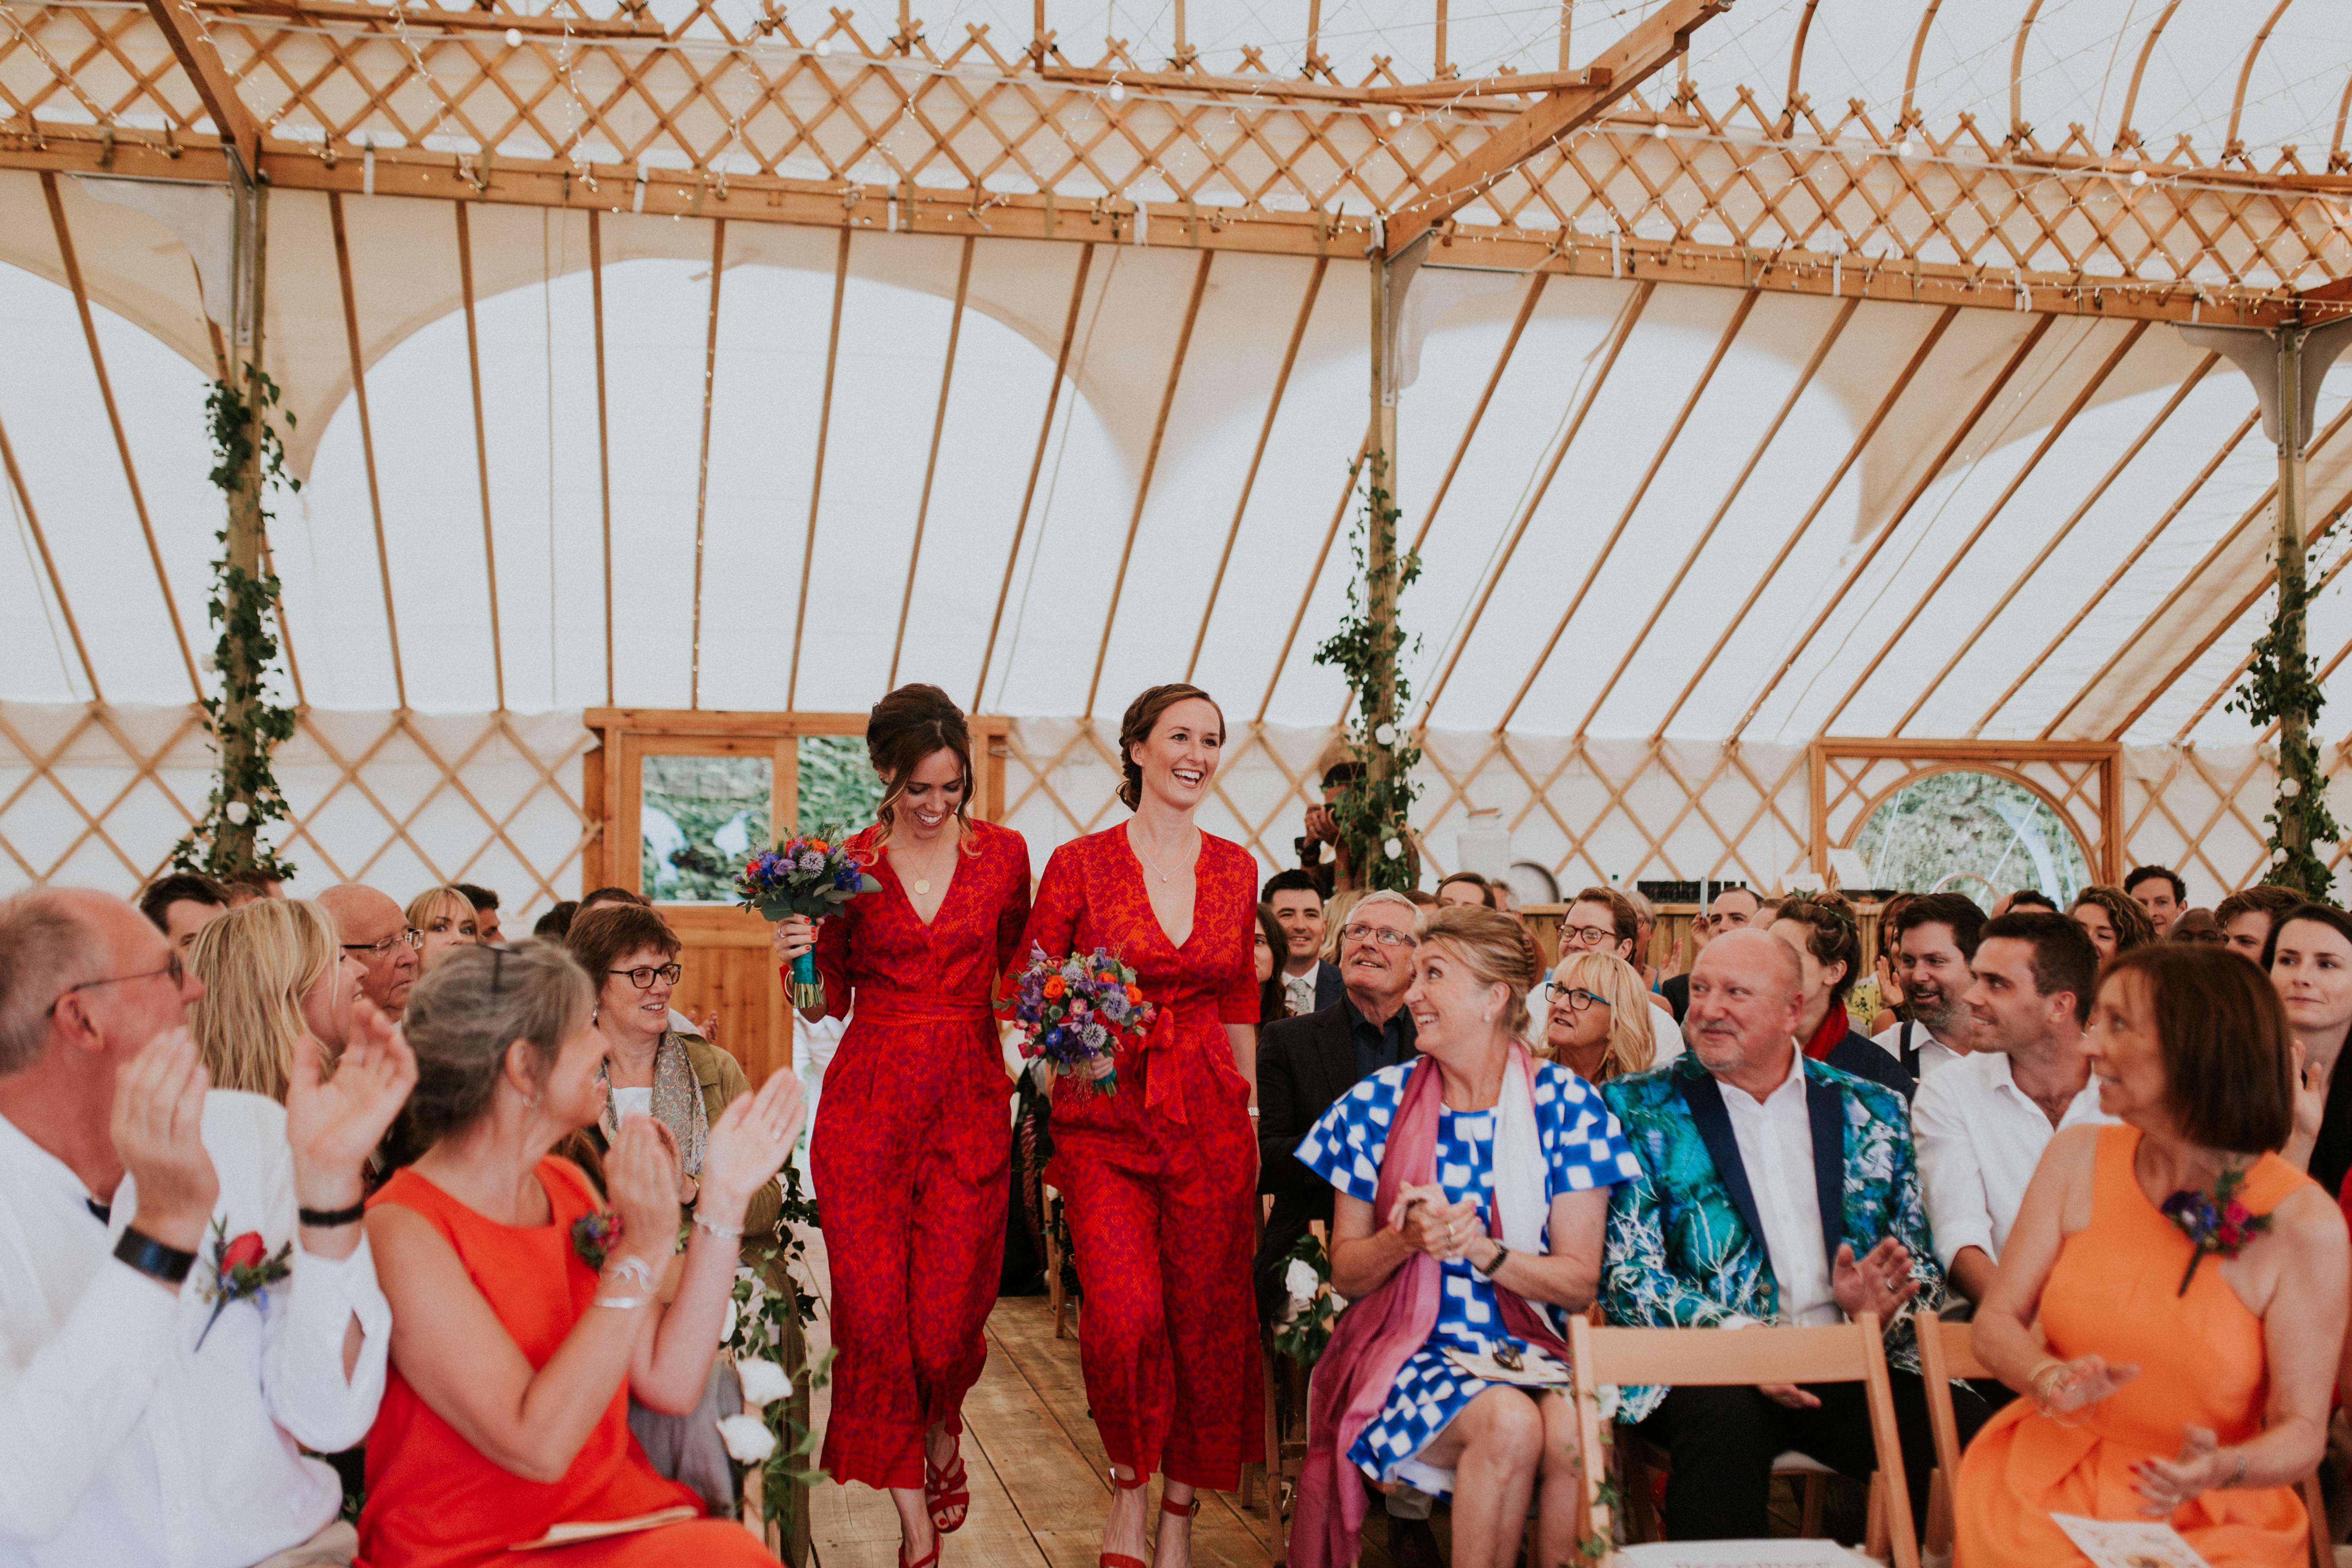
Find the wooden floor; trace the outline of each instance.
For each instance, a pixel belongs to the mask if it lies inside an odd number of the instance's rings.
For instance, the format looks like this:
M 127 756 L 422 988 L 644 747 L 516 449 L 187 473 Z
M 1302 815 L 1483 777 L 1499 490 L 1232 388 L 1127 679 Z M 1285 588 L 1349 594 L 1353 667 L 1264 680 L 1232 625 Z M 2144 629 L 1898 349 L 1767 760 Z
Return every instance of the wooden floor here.
M 1087 1408 L 1076 1338 L 1055 1340 L 1046 1299 L 1040 1297 L 1000 1300 L 989 1322 L 987 1367 L 965 1403 L 964 1456 L 973 1500 L 965 1524 L 946 1543 L 942 1568 L 1095 1568 L 1110 1500 L 1106 1457 Z M 813 1489 L 813 1552 L 818 1568 L 894 1568 L 900 1536 L 896 1511 L 887 1494 L 863 1486 L 826 1483 Z M 1237 1495 L 1208 1493 L 1192 1530 L 1192 1556 L 1199 1568 L 1265 1568 L 1271 1559 L 1262 1485 L 1254 1510 L 1244 1511 Z M 828 1344 L 828 1316 L 822 1310 L 809 1335 L 813 1356 Z M 822 1299 L 831 1297 L 819 1238 L 810 1247 Z M 830 1409 L 830 1391 L 819 1391 L 814 1404 L 820 1430 Z

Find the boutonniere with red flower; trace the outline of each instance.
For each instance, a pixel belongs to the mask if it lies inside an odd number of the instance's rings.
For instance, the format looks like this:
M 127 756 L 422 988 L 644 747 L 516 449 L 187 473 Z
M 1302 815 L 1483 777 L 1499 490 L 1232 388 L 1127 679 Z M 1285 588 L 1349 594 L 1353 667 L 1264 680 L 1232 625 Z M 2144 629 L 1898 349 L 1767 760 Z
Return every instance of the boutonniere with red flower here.
M 253 1300 L 266 1307 L 268 1289 L 289 1278 L 292 1241 L 283 1244 L 274 1255 L 268 1253 L 265 1240 L 258 1232 L 247 1232 L 232 1238 L 227 1236 L 225 1219 L 215 1219 L 211 1279 L 202 1286 L 203 1299 L 214 1303 L 214 1310 L 196 1342 L 198 1351 L 227 1307 L 239 1300 Z
M 622 1228 L 617 1214 L 599 1208 L 577 1220 L 572 1228 L 572 1239 L 574 1251 L 593 1271 L 601 1271 L 611 1250 L 621 1236 Z
M 2246 1178 L 2244 1170 L 2223 1172 L 2211 1194 L 2185 1190 L 2172 1194 L 2159 1208 L 2193 1243 L 2192 1258 L 2177 1293 L 2184 1297 L 2203 1258 L 2211 1255 L 2234 1258 L 2250 1240 L 2271 1228 L 2272 1215 L 2252 1214 L 2235 1195 Z

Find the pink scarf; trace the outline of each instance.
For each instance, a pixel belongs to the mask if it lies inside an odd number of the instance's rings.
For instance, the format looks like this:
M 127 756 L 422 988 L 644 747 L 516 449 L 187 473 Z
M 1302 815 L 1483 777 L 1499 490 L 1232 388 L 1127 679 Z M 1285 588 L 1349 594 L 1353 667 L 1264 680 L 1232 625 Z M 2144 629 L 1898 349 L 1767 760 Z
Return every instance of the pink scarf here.
M 1308 1395 L 1308 1446 L 1290 1540 L 1289 1568 L 1344 1568 L 1354 1560 L 1368 1499 L 1360 1473 L 1347 1457 L 1358 1436 L 1381 1414 L 1407 1360 L 1428 1342 L 1438 1314 L 1442 1268 L 1428 1253 L 1416 1253 L 1379 1289 L 1343 1311 L 1311 1376 Z M 1389 1132 L 1376 1191 L 1375 1223 L 1384 1223 L 1403 1184 L 1429 1184 L 1434 1178 L 1434 1152 L 1443 1098 L 1443 1079 L 1434 1060 L 1423 1056 L 1411 1076 Z M 1507 1331 L 1567 1363 L 1568 1349 L 1536 1310 L 1509 1289 L 1496 1286 L 1496 1293 Z M 1524 1045 L 1514 1040 L 1507 1070 L 1526 1073 L 1532 1092 L 1532 1059 Z M 1499 1209 L 1490 1205 L 1490 1234 L 1501 1238 Z

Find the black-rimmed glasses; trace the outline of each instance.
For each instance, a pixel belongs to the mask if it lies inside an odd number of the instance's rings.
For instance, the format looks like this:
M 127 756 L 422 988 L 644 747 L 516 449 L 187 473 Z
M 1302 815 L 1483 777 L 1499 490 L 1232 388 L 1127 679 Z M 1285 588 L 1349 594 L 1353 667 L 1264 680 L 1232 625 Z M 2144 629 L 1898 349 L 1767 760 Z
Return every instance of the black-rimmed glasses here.
M 1561 1005 L 1572 1012 L 1583 1012 L 1597 1004 L 1606 1009 L 1611 1005 L 1595 993 L 1582 987 L 1566 986 L 1555 981 L 1547 983 L 1545 988 L 1547 998 L 1556 1005 Z
M 625 975 L 635 988 L 642 991 L 651 989 L 656 979 L 674 985 L 682 975 L 682 964 L 672 963 L 663 966 L 640 966 L 628 969 L 609 969 L 607 973 Z
M 340 943 L 343 951 L 379 956 L 388 954 L 398 945 L 404 944 L 413 949 L 421 948 L 424 933 L 415 928 L 405 928 L 404 931 L 392 934 L 372 943 Z

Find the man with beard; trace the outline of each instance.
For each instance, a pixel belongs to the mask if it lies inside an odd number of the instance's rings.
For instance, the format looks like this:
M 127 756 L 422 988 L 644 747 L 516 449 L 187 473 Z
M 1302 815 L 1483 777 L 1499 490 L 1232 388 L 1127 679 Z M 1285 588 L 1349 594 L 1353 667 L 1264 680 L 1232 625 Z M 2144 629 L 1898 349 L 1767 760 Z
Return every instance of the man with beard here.
M 2042 1154 L 2059 1129 L 2112 1121 L 2102 1112 L 2083 1043 L 2098 965 L 2095 948 L 2076 922 L 2053 911 L 2026 910 L 1997 918 L 1983 926 L 1966 1005 L 1975 1021 L 1974 1053 L 1923 1081 L 1913 1109 L 1913 1128 L 1935 1250 L 1958 1292 L 1981 1301 Z
M 1987 918 L 1975 903 L 1962 895 L 1943 892 L 1904 900 L 1893 920 L 1898 942 L 1898 973 L 1911 1017 L 1874 1038 L 1918 1079 L 1960 1060 L 1970 1051 L 1975 1025 L 1966 999 L 1974 979 L 1971 966 Z

